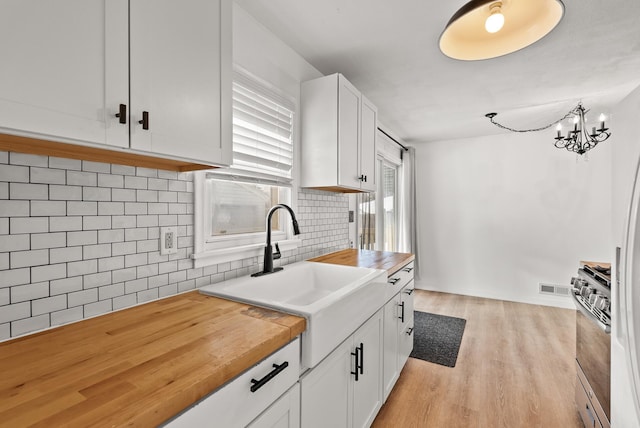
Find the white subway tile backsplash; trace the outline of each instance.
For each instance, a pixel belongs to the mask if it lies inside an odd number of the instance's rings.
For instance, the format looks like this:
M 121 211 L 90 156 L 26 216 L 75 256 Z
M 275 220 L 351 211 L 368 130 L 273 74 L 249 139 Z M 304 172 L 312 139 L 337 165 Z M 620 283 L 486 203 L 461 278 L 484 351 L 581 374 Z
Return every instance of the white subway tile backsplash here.
M 22 303 L 13 304 L 2 306 L 2 310 L 0 310 L 0 324 L 17 320 L 27 318 L 31 316 L 31 302 L 20 302 Z
M 58 325 L 224 280 L 258 271 L 261 267 L 260 256 L 194 270 L 191 255 L 193 251 L 193 174 L 35 156 L 21 156 L 13 159 L 20 164 L 0 166 L 0 211 L 0 314 L 11 313 L 10 319 L 0 320 L 0 337 L 47 327 L 48 317 L 52 325 Z M 302 245 L 296 250 L 283 253 L 278 266 L 348 247 L 348 201 L 346 196 L 319 191 L 299 190 L 297 213 L 302 232 Z M 159 255 L 159 226 L 176 226 L 178 235 L 178 253 L 171 255 Z M 5 152 L 0 151 L 0 162 L 11 157 Z M 31 264 L 44 263 L 47 256 L 48 264 L 37 266 Z M 68 308 L 61 307 L 64 300 Z M 16 306 L 23 303 L 33 306 Z
M 137 271 L 135 267 L 130 268 L 120 269 L 112 271 L 112 279 L 114 283 L 124 282 L 136 279 L 137 277 Z
M 9 323 L 4 323 L 6 324 L 0 324 L 0 340 L 5 340 L 11 338 L 10 325 Z
M 121 296 L 125 294 L 124 287 L 124 283 L 120 283 L 118 284 L 108 285 L 98 288 L 98 292 L 99 300 L 111 299 L 115 297 Z
M 10 253 L 10 265 L 12 269 L 17 268 L 21 268 L 34 266 L 49 265 L 49 250 L 45 249 L 41 250 L 19 251 L 15 251 Z
M 66 209 L 67 205 L 67 201 L 30 201 L 30 217 L 35 217 L 63 216 L 67 215 Z
M 67 185 L 78 186 L 97 186 L 97 173 L 93 172 L 71 171 L 67 170 Z
M 84 318 L 83 310 L 83 306 L 79 306 L 68 309 L 51 313 L 51 326 L 56 326 L 80 320 Z
M 14 165 L 40 166 L 45 167 L 48 165 L 48 156 L 30 154 L 14 152 L 10 152 L 9 157 L 9 162 Z
M 140 278 L 142 279 L 138 279 L 125 282 L 125 294 L 138 293 L 136 292 L 142 291 L 148 289 L 148 287 L 147 278 Z
M 83 216 L 83 230 L 111 229 L 111 216 Z
M 66 247 L 64 248 L 56 248 L 50 250 L 50 263 L 60 263 L 78 261 L 83 260 L 83 256 L 82 247 Z
M 106 272 L 100 272 L 102 273 L 84 275 L 83 277 L 84 289 L 88 289 L 97 287 L 101 287 L 112 283 L 112 276 L 110 271 Z
M 77 201 L 68 201 L 67 204 L 67 214 L 70 216 L 96 216 L 98 213 L 98 206 L 97 202 Z
M 0 217 L 16 217 L 29 216 L 29 201 L 7 200 L 3 200 L 0 204 Z
M 83 276 L 77 276 L 56 280 L 50 281 L 49 286 L 51 295 L 67 294 L 72 292 L 79 291 L 83 289 Z
M 49 314 L 42 314 L 44 315 L 34 316 L 30 318 L 15 321 L 11 323 L 11 333 L 14 337 L 28 333 L 38 331 L 50 327 L 50 319 Z
M 31 267 L 31 281 L 34 282 L 46 281 L 63 278 L 67 276 L 67 264 L 63 263 L 55 264 L 44 266 Z M 71 271 L 69 276 L 72 276 Z M 73 263 L 69 263 L 70 266 Z
M 61 201 L 82 200 L 82 187 L 78 186 L 49 185 L 49 200 L 56 201 Z
M 91 260 L 87 260 L 67 263 L 68 276 L 76 276 L 89 274 L 93 273 L 97 273 L 97 260 L 93 259 Z
M 65 170 L 61 169 L 53 169 L 45 167 L 30 167 L 30 183 L 55 184 L 66 184 L 66 175 Z
M 29 168 L 24 166 L 19 166 L 2 164 L 0 167 L 0 181 L 6 182 L 21 183 L 29 183 Z
M 84 305 L 84 317 L 90 317 L 99 315 L 113 311 L 112 299 L 108 299 Z
M 120 296 L 112 299 L 113 305 L 113 310 L 121 309 L 132 306 L 137 304 L 137 298 L 136 294 L 127 294 L 129 295 Z
M 90 303 L 96 302 L 98 299 L 98 295 L 97 288 L 89 289 L 70 293 L 67 295 L 68 299 L 68 307 L 72 307 L 84 305 Z
M 135 190 L 131 189 L 119 189 L 113 188 L 111 191 L 111 200 L 114 201 L 131 202 L 135 202 L 136 196 Z
M 32 316 L 36 316 L 47 313 L 46 314 L 60 310 L 67 309 L 67 296 L 63 294 L 64 295 L 60 295 L 34 300 L 32 302 Z
M 56 217 L 49 217 L 49 232 L 72 231 L 77 231 L 82 230 L 83 217 L 79 216 L 72 216 L 60 217 L 54 216 Z
M 9 153 L 5 151 L 0 151 L 0 164 L 7 164 L 9 161 Z
M 30 246 L 29 234 L 21 234 L 19 235 L 13 235 L 3 236 L 0 240 L 0 252 L 8 252 L 28 250 Z
M 90 161 L 83 160 L 82 163 L 82 169 L 83 171 L 87 171 L 101 173 L 109 173 L 111 172 L 111 168 L 109 164 Z
M 16 286 L 2 290 L 11 290 L 11 295 L 10 297 L 11 303 L 16 303 L 28 301 L 45 297 L 49 297 L 49 282 L 44 281 L 46 282 L 34 283 L 18 286 Z

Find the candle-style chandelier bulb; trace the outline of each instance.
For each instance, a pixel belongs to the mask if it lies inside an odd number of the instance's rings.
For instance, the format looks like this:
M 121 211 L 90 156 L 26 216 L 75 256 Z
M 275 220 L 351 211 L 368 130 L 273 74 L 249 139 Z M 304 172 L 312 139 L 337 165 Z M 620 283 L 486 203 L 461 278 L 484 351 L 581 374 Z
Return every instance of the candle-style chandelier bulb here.
M 487 18 L 485 22 L 485 28 L 487 32 L 491 33 L 495 33 L 501 30 L 504 25 L 505 18 L 501 11 L 502 2 L 495 2 L 490 7 L 490 14 Z

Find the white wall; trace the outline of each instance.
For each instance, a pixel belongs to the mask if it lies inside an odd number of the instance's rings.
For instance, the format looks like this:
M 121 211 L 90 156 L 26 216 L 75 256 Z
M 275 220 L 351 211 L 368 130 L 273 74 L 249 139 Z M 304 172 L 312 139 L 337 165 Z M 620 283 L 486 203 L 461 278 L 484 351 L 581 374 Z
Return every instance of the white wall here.
M 587 163 L 566 151 L 553 148 L 552 130 L 547 132 L 516 134 L 512 133 L 486 137 L 429 143 L 416 145 L 419 237 L 420 288 L 506 300 L 573 308 L 570 298 L 541 295 L 538 290 L 541 282 L 568 286 L 571 276 L 575 275 L 580 260 L 610 261 L 610 231 L 611 150 L 609 142 L 596 147 Z

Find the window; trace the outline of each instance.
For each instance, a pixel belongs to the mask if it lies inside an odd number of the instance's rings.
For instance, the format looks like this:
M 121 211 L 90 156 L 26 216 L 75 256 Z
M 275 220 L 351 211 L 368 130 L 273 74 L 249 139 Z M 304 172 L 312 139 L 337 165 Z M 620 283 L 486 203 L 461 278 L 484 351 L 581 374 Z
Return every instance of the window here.
M 280 203 L 290 204 L 292 195 L 293 140 L 295 103 L 275 89 L 237 69 L 234 73 L 233 90 L 233 164 L 230 168 L 218 169 L 196 174 L 195 184 L 196 190 L 196 267 L 201 253 L 224 250 L 224 259 L 237 259 L 247 256 L 246 251 L 256 250 L 260 252 L 265 240 L 266 215 L 273 205 Z M 272 224 L 272 240 L 281 241 L 287 239 L 289 222 L 280 221 L 281 210 L 274 212 Z M 229 248 L 235 248 L 244 254 L 235 257 Z M 219 257 L 213 262 L 222 262 Z
M 401 163 L 401 153 L 397 145 L 390 140 L 383 134 L 378 132 L 377 137 L 378 159 L 376 165 L 376 192 L 358 194 L 356 198 L 356 207 L 358 214 L 357 236 L 359 248 L 371 250 L 392 251 L 398 251 L 398 219 L 399 195 L 398 174 Z

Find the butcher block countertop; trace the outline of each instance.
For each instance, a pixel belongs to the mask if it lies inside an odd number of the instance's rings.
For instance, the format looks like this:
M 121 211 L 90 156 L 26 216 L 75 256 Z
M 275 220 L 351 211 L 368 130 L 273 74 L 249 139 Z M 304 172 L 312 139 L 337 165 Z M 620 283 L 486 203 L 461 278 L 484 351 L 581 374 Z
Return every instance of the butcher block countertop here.
M 53 427 L 62 426 L 87 427 L 154 426 L 174 416 L 288 343 L 305 330 L 307 324 L 303 318 L 204 295 L 194 291 L 5 342 L 0 344 L 0 426 L 14 427 L 33 426 Z
M 402 253 L 379 251 L 351 249 L 347 249 L 332 253 L 311 259 L 308 261 L 336 264 L 350 266 L 371 268 L 387 270 L 389 275 L 392 275 L 405 265 L 415 259 L 415 255 L 408 253 Z

